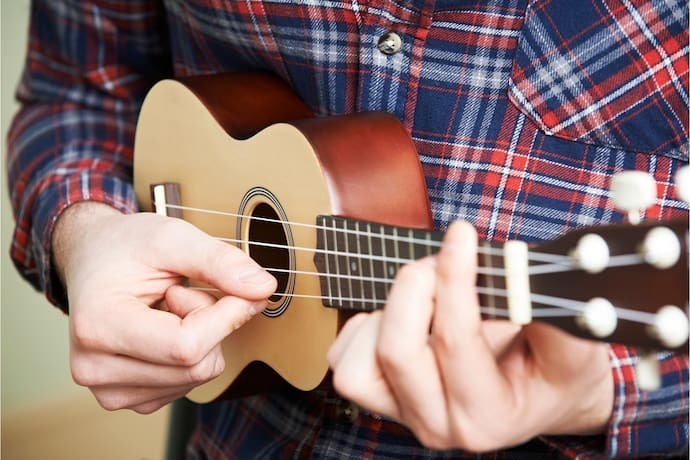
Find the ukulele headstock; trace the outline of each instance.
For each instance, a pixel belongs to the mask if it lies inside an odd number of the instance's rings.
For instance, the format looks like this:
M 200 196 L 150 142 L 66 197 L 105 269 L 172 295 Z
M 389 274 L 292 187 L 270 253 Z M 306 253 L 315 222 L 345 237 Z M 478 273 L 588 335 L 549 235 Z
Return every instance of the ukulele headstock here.
M 534 262 L 530 265 L 530 286 L 534 298 L 533 309 L 548 308 L 548 304 L 540 302 L 541 298 L 567 299 L 573 303 L 573 317 L 547 318 L 543 319 L 581 337 L 598 339 L 646 348 L 680 350 L 687 349 L 688 329 L 687 309 L 688 303 L 688 221 L 682 219 L 669 222 L 648 222 L 634 226 L 622 224 L 579 229 L 553 241 L 532 248 L 532 252 L 564 256 L 562 263 Z
M 640 210 L 654 203 L 656 186 L 654 180 L 639 172 L 626 172 L 615 176 L 612 182 L 613 199 L 618 208 L 628 213 L 628 223 L 578 229 L 559 238 L 530 248 L 530 253 L 559 257 L 547 263 L 548 256 L 530 263 L 530 283 L 533 312 L 553 307 L 552 299 L 567 300 L 572 316 L 557 315 L 540 319 L 578 336 L 639 347 L 644 351 L 665 349 L 688 353 L 688 293 L 690 289 L 688 274 L 688 217 L 666 222 L 640 222 Z M 660 385 L 656 364 L 643 355 L 638 372 L 640 385 L 650 389 Z M 689 197 L 690 168 L 684 167 L 676 178 L 677 195 L 686 202 Z

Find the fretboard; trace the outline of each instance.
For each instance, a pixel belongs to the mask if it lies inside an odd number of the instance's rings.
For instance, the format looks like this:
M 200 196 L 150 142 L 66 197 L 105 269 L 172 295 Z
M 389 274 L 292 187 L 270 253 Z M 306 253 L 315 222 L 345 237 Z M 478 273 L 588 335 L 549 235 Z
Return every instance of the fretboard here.
M 317 216 L 317 249 L 314 260 L 319 273 L 324 306 L 345 310 L 358 311 L 371 311 L 383 308 L 392 282 L 401 266 L 411 261 L 435 254 L 440 250 L 443 232 L 392 226 L 330 216 Z M 505 311 L 507 306 L 505 296 L 493 296 L 494 290 L 505 290 L 505 277 L 500 274 L 480 273 L 477 278 L 480 301 L 492 317 L 491 310 Z M 479 266 L 489 272 L 495 269 L 502 274 L 503 257 L 499 246 L 483 241 L 478 260 Z

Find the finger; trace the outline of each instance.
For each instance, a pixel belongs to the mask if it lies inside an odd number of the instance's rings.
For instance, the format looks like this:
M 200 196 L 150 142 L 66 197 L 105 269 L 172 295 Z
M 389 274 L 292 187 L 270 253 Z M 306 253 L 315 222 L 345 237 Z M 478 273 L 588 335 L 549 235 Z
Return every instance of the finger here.
M 181 318 L 183 318 L 193 311 L 214 304 L 218 299 L 209 293 L 193 288 L 186 287 L 181 285 L 174 285 L 166 290 L 164 300 L 168 310 Z
M 378 359 L 383 373 L 395 396 L 402 420 L 416 432 L 423 430 L 430 425 L 433 431 L 444 431 L 445 407 L 440 376 L 432 350 L 428 343 L 430 324 L 434 309 L 434 297 L 435 275 L 432 261 L 427 259 L 402 267 L 390 292 L 383 316 L 377 350 Z
M 199 362 L 191 366 L 172 366 L 152 363 L 135 359 L 122 355 L 113 355 L 97 352 L 73 351 L 71 355 L 71 370 L 73 379 L 77 384 L 87 387 L 110 386 L 126 386 L 167 387 L 185 385 L 198 385 L 218 376 L 224 368 L 225 363 L 220 344 Z
M 262 268 L 245 253 L 238 248 L 212 237 L 190 224 L 178 219 L 167 219 L 155 233 L 151 246 L 153 251 L 152 259 L 159 270 L 174 272 L 211 285 L 227 293 L 249 299 L 266 299 L 275 291 L 277 284 L 275 278 Z
M 448 401 L 457 401 L 463 410 L 484 404 L 487 398 L 503 397 L 510 393 L 497 365 L 491 348 L 483 336 L 481 319 L 476 291 L 477 237 L 473 228 L 468 223 L 458 222 L 451 225 L 447 232 L 441 249 L 437 257 L 437 272 L 438 278 L 436 288 L 437 309 L 433 324 L 434 348 L 439 359 L 439 365 L 445 381 Z M 468 371 L 481 378 L 466 378 Z
M 107 308 L 92 317 L 85 313 L 71 319 L 73 346 L 84 350 L 99 351 L 111 354 L 119 354 L 154 363 L 173 365 L 191 366 L 199 362 L 223 339 L 267 306 L 266 301 L 250 301 L 226 295 L 213 304 L 193 311 L 182 319 L 171 313 L 149 308 L 130 298 L 124 298 L 116 308 Z
M 138 406 L 146 405 L 153 402 L 160 403 L 157 408 L 163 407 L 163 401 L 171 401 L 177 399 L 191 391 L 194 386 L 186 385 L 187 386 L 171 387 L 163 389 L 159 388 L 151 388 L 138 386 L 126 387 L 113 387 L 107 386 L 90 388 L 99 405 L 105 409 L 111 411 L 125 409 L 133 409 Z
M 173 402 L 185 397 L 188 391 L 183 391 L 169 396 L 151 401 L 132 407 L 130 409 L 140 414 L 145 415 L 150 414 L 164 407 Z
M 345 334 L 339 336 L 336 352 L 329 353 L 329 360 L 333 373 L 333 381 L 336 391 L 347 399 L 374 412 L 397 420 L 400 416 L 395 399 L 379 367 L 376 355 L 376 348 L 380 326 L 381 312 L 358 315 L 349 321 L 343 331 Z
M 367 313 L 359 313 L 348 320 L 338 334 L 335 341 L 331 346 L 327 354 L 327 359 L 331 368 L 333 368 L 338 362 L 349 345 L 352 339 L 357 333 L 360 326 L 367 317 Z

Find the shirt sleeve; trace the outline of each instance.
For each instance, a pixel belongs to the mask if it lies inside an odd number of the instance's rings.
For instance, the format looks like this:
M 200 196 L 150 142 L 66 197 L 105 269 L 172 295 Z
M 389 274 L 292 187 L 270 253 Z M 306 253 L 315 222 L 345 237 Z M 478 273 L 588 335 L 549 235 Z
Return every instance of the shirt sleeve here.
M 154 82 L 171 74 L 170 56 L 163 10 L 159 2 L 142 0 L 121 2 L 98 0 L 39 0 L 32 2 L 28 48 L 25 68 L 16 95 L 22 105 L 13 122 L 8 135 L 7 166 L 11 202 L 16 222 L 10 253 L 21 274 L 38 289 L 43 290 L 50 301 L 67 311 L 66 295 L 51 265 L 51 234 L 61 212 L 73 203 L 88 200 L 106 203 L 124 212 L 135 212 L 136 204 L 131 183 L 132 149 L 137 114 L 145 93 Z
M 606 451 L 609 457 L 641 457 L 657 453 L 688 455 L 688 356 L 669 353 L 658 353 L 656 357 L 658 361 L 662 384 L 658 390 L 646 391 L 639 388 L 635 372 L 635 368 L 641 357 L 631 348 L 612 344 L 610 353 L 614 380 L 614 405 L 612 417 L 608 429 L 606 444 Z
M 688 356 L 665 352 L 656 354 L 661 378 L 661 388 L 649 392 L 640 388 L 636 376 L 636 367 L 640 360 L 640 355 L 632 348 L 615 344 L 610 346 L 610 356 L 614 385 L 614 400 L 612 414 L 605 434 L 598 436 L 549 436 L 542 439 L 569 458 L 578 459 L 603 458 L 687 458 L 688 448 L 688 418 L 689 414 L 688 373 Z

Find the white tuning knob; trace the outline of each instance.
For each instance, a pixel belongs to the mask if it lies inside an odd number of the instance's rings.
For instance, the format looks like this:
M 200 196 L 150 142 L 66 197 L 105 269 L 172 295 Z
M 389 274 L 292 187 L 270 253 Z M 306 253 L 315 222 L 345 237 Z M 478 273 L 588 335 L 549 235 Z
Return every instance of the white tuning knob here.
M 641 171 L 624 171 L 614 175 L 611 182 L 612 197 L 617 208 L 627 212 L 630 222 L 634 224 L 639 223 L 640 219 L 639 211 L 647 208 L 654 204 L 656 199 L 656 183 L 653 177 L 648 174 Z
M 661 385 L 661 381 L 658 362 L 654 353 L 646 353 L 641 355 L 636 367 L 637 381 L 638 386 L 643 390 L 650 391 L 659 389 Z
M 604 338 L 609 336 L 615 331 L 617 324 L 617 314 L 615 309 L 609 301 L 603 298 L 598 297 L 590 300 L 585 306 L 581 316 L 578 319 L 578 323 L 595 337 L 600 338 Z
M 601 272 L 608 266 L 609 260 L 609 249 L 605 240 L 598 234 L 591 233 L 583 236 L 579 239 L 575 248 L 570 252 L 570 256 L 574 261 L 577 267 L 589 273 L 594 274 Z
M 690 164 L 689 166 L 685 166 L 679 169 L 676 174 L 675 179 L 676 194 L 678 197 L 680 199 L 687 203 L 690 203 Z
M 666 305 L 657 312 L 654 319 L 653 328 L 653 333 L 665 347 L 675 348 L 683 344 L 688 338 L 689 328 L 688 319 L 684 312 L 678 307 L 671 305 Z
M 666 227 L 655 227 L 647 233 L 640 249 L 644 260 L 649 264 L 659 269 L 666 269 L 672 267 L 679 259 L 681 255 L 681 247 L 680 242 L 673 231 Z

